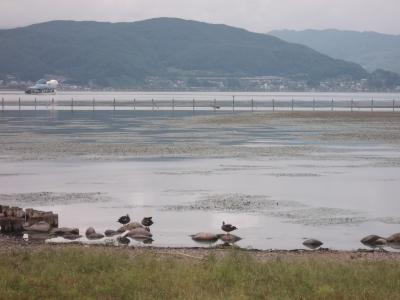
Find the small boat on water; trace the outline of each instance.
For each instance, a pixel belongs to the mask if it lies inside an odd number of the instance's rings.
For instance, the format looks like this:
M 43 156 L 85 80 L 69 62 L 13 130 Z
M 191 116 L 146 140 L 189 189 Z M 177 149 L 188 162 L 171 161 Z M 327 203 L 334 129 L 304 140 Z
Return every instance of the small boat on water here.
M 53 79 L 51 80 L 39 79 L 41 80 L 37 81 L 35 85 L 28 88 L 25 92 L 27 94 L 54 94 L 59 83 L 58 82 L 58 81 Z

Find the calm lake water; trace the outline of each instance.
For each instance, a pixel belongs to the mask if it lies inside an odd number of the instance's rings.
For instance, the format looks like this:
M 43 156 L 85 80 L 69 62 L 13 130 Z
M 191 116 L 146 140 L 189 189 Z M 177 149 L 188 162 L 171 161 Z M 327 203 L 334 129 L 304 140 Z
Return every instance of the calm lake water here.
M 279 154 L 267 156 L 251 155 L 233 155 L 229 152 L 209 156 L 206 151 L 191 157 L 173 153 L 169 156 L 140 154 L 133 157 L 102 158 L 94 149 L 92 159 L 63 155 L 49 158 L 25 159 L 16 149 L 15 156 L 0 156 L 0 187 L 2 200 L 22 206 L 54 211 L 60 214 L 60 226 L 77 226 L 83 231 L 90 225 L 100 232 L 107 229 L 116 229 L 118 217 L 127 213 L 136 221 L 145 216 L 153 216 L 155 223 L 152 227 L 154 246 L 198 246 L 188 235 L 203 231 L 219 233 L 222 220 L 231 223 L 240 228 L 235 233 L 244 239 L 237 244 L 243 247 L 263 249 L 285 249 L 302 248 L 304 238 L 316 238 L 324 241 L 324 247 L 336 249 L 356 249 L 365 247 L 358 241 L 368 234 L 390 235 L 400 230 L 400 206 L 398 189 L 400 182 L 400 167 L 396 162 L 400 157 L 399 146 L 372 142 L 345 142 L 315 141 L 304 138 L 303 134 L 312 135 L 315 128 L 275 123 L 270 126 L 239 126 L 235 128 L 201 126 L 197 128 L 175 125 L 189 121 L 194 117 L 189 113 L 172 114 L 168 112 L 143 112 L 133 115 L 126 111 L 80 112 L 63 112 L 5 111 L 0 114 L 0 135 L 15 137 L 15 148 L 21 143 L 32 143 L 32 148 L 39 146 L 53 155 L 52 149 L 45 148 L 47 138 L 49 147 L 58 146 L 54 141 L 70 141 L 75 135 L 79 135 L 79 143 L 99 144 L 99 148 L 108 143 L 114 145 L 138 143 L 156 147 L 178 143 L 194 144 L 206 140 L 212 145 L 239 146 L 248 149 L 262 149 L 268 147 L 317 147 L 319 151 L 298 155 Z M 139 95 L 132 93 L 60 93 L 56 97 L 114 97 L 128 98 Z M 369 97 L 378 95 L 354 94 L 321 94 L 323 98 L 358 97 Z M 31 135 L 32 140 L 19 141 L 18 137 Z M 379 97 L 390 99 L 396 95 L 382 93 Z M 317 97 L 319 94 L 301 94 L 301 97 Z M 274 97 L 292 97 L 292 94 L 278 94 Z M 196 92 L 195 97 L 210 95 Z M 160 93 L 164 97 L 171 97 L 170 93 Z M 48 197 L 41 196 L 42 191 L 48 193 Z M 182 97 L 194 95 L 184 93 Z

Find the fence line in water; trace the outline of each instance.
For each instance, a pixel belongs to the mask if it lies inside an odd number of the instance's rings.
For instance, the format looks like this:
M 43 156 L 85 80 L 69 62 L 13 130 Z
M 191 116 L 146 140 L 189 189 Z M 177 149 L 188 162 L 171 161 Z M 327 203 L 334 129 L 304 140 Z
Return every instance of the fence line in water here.
M 173 111 L 177 110 L 184 111 L 248 111 L 353 111 L 400 111 L 400 100 L 377 99 L 357 100 L 352 99 L 346 100 L 336 100 L 333 98 L 329 100 L 320 100 L 316 99 L 308 100 L 291 98 L 290 100 L 270 98 L 266 99 L 256 99 L 252 98 L 242 99 L 232 96 L 232 99 L 194 99 L 175 99 L 174 97 L 170 99 L 157 99 L 153 98 L 149 99 L 118 99 L 114 98 L 109 100 L 101 99 L 58 99 L 54 98 L 48 99 L 20 99 L 22 98 L 8 100 L 3 97 L 1 100 L 1 110 L 68 110 L 115 110 L 149 110 L 154 111 L 158 110 Z

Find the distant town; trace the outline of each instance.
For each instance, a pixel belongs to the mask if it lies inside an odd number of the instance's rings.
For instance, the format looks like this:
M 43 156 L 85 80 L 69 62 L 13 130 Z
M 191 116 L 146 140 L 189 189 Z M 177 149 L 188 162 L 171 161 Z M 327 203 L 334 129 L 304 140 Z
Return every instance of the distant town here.
M 60 82 L 59 90 L 71 91 L 112 90 L 131 90 L 154 91 L 238 91 L 261 92 L 332 92 L 400 92 L 400 85 L 390 86 L 380 85 L 368 78 L 358 80 L 354 80 L 346 78 L 341 78 L 326 80 L 318 82 L 313 82 L 305 80 L 298 80 L 291 78 L 275 76 L 243 77 L 226 77 L 210 76 L 173 78 L 149 77 L 145 79 L 143 83 L 130 87 L 106 87 L 98 85 L 92 82 L 88 84 L 82 84 L 72 83 L 62 77 L 53 76 Z M 35 83 L 35 81 L 25 80 L 20 80 L 15 76 L 11 75 L 7 75 L 0 79 L 0 89 L 5 90 L 24 90 Z

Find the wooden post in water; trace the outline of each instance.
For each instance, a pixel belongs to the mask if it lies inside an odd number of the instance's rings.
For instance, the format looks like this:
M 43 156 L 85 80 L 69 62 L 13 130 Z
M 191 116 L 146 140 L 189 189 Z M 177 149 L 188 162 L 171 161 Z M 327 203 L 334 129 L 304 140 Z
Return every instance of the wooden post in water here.
M 331 111 L 335 110 L 334 109 L 334 100 L 332 97 L 331 104 Z
M 373 112 L 374 104 L 374 100 L 372 96 L 371 103 L 371 112 Z
M 251 111 L 254 112 L 254 100 L 252 97 L 251 102 Z
M 351 112 L 353 112 L 353 108 L 354 102 L 352 101 L 354 101 L 352 97 L 351 102 Z
M 4 111 L 4 97 L 2 97 L 2 111 Z
M 37 106 L 37 100 L 35 96 L 34 103 L 34 108 L 36 112 Z
M 292 105 L 291 103 L 292 113 L 294 110 L 294 100 L 292 97 Z
M 232 110 L 234 113 L 235 109 L 235 97 L 233 94 L 232 99 Z
M 152 97 L 152 111 L 154 111 L 154 99 Z
M 134 97 L 133 102 L 134 112 L 136 109 L 136 100 Z
M 272 102 L 272 109 L 274 113 L 275 110 L 275 102 L 273 97 Z
M 214 109 L 214 114 L 216 111 L 216 107 L 217 109 L 216 104 L 216 100 L 214 97 L 214 107 L 213 105 Z
M 73 113 L 74 104 L 74 100 L 75 99 L 71 98 L 71 110 Z
M 116 101 L 115 97 L 113 100 L 113 109 L 115 112 Z
M 193 97 L 192 107 L 193 105 L 193 114 L 195 111 L 195 100 Z
M 92 103 L 92 111 L 96 110 L 95 109 L 95 98 L 93 98 Z

